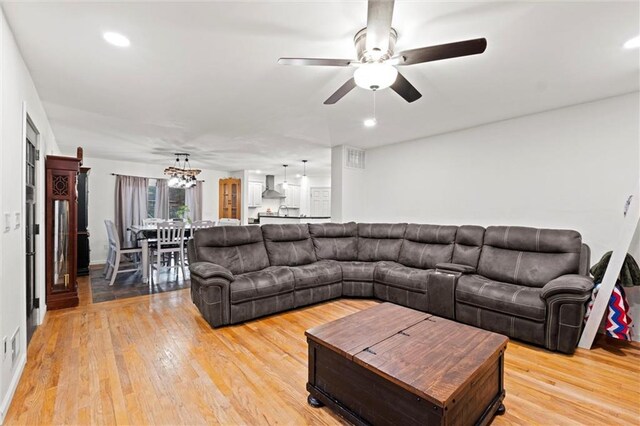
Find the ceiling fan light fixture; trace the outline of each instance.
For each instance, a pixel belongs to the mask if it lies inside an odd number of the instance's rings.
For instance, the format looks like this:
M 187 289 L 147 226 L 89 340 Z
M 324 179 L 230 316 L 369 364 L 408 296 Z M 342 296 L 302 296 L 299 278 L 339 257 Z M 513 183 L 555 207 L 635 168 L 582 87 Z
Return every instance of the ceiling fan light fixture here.
M 377 122 L 378 121 L 374 118 L 368 118 L 363 121 L 365 127 L 372 127 L 376 126 Z
M 103 35 L 104 40 L 109 43 L 115 46 L 120 47 L 126 47 L 130 46 L 130 40 L 125 36 L 119 33 L 113 32 L 104 32 Z
M 380 90 L 390 87 L 396 80 L 398 73 L 395 67 L 386 63 L 375 62 L 365 64 L 357 68 L 354 73 L 354 77 L 356 85 L 367 90 Z

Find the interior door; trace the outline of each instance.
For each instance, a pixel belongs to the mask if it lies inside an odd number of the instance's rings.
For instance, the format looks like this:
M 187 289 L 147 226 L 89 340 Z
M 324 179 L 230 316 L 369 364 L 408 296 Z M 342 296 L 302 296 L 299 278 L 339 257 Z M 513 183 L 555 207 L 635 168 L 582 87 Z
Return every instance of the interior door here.
M 29 342 L 37 326 L 37 312 L 38 304 L 36 296 L 36 226 L 36 167 L 37 153 L 36 146 L 37 132 L 29 120 L 27 126 L 26 139 L 25 172 L 25 181 L 26 191 L 24 217 L 24 223 L 26 246 L 26 296 L 27 334 L 27 343 Z
M 331 188 L 328 187 L 324 188 L 310 188 L 311 196 L 311 210 L 310 212 L 311 216 L 328 217 L 331 215 Z

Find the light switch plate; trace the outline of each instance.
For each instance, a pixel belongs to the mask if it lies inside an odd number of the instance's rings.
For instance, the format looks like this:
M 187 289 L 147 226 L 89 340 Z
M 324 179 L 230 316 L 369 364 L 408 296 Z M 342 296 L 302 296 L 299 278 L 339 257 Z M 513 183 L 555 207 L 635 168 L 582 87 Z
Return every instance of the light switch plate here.
M 10 232 L 11 228 L 11 217 L 10 213 L 4 213 L 4 217 L 5 221 L 4 231 L 5 233 Z
M 15 229 L 20 229 L 21 223 L 20 218 L 21 220 L 21 213 L 19 212 L 15 212 Z

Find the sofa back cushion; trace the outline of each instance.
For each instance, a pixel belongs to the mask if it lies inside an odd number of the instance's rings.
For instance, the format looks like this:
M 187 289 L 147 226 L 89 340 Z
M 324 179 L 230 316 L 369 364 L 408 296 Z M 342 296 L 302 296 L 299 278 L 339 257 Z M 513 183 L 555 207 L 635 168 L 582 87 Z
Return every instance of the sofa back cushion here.
M 425 269 L 434 269 L 438 263 L 451 263 L 457 230 L 457 226 L 450 226 L 422 224 L 410 224 L 407 225 L 399 255 L 398 262 L 409 267 Z
M 262 225 L 262 231 L 269 260 L 272 266 L 295 266 L 308 264 L 316 261 L 316 257 L 307 224 L 286 224 L 282 225 L 274 224 Z
M 380 223 L 372 224 L 360 223 L 357 225 L 358 231 L 358 261 L 397 261 L 406 228 L 406 223 L 394 224 L 384 224 Z
M 456 235 L 452 259 L 452 263 L 470 266 L 477 268 L 486 229 L 480 226 L 468 225 L 464 225 L 459 227 Z
M 197 260 L 214 263 L 229 269 L 234 275 L 261 270 L 269 266 L 269 261 L 265 247 L 261 230 L 259 226 L 223 226 L 201 229 L 194 233 L 194 243 Z
M 566 274 L 577 274 L 579 270 L 581 247 L 581 236 L 578 232 L 570 230 L 557 230 L 520 227 L 493 226 L 486 229 L 484 240 L 478 267 L 478 273 L 488 278 L 499 281 L 533 287 L 541 287 L 553 279 Z
M 309 231 L 315 251 L 315 254 L 318 260 L 329 260 L 352 261 L 357 259 L 358 244 L 357 235 L 357 225 L 353 222 L 341 223 L 309 224 Z

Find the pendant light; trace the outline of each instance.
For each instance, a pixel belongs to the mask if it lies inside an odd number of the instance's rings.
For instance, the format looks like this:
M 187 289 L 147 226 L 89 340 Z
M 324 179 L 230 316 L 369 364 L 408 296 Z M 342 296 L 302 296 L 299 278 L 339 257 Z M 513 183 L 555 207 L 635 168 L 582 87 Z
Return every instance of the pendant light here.
M 168 186 L 172 188 L 191 188 L 195 186 L 197 181 L 196 176 L 202 171 L 199 169 L 192 169 L 189 160 L 189 153 L 176 153 L 176 159 L 174 165 L 171 167 L 167 167 L 164 171 L 165 175 L 169 176 Z M 184 159 L 182 165 L 180 165 L 180 160 L 182 156 Z
M 286 164 L 283 165 L 284 171 L 284 177 L 283 188 L 286 189 L 288 188 L 287 175 L 287 169 L 288 165 Z
M 306 165 L 308 161 L 309 160 L 302 160 L 303 164 L 303 177 L 307 178 L 305 177 L 307 176 L 306 173 Z

